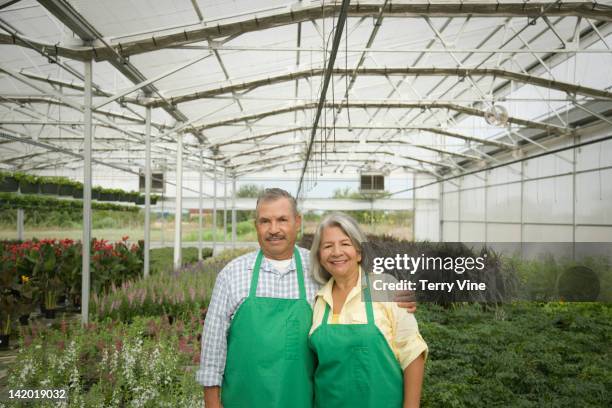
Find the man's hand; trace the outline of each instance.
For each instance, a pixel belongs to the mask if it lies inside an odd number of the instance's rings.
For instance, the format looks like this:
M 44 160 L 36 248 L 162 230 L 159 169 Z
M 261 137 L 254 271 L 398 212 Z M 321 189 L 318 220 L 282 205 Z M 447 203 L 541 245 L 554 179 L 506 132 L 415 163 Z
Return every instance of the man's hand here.
M 404 291 L 397 294 L 394 299 L 399 307 L 405 309 L 410 313 L 415 313 L 417 309 L 416 295 L 414 291 Z
M 220 395 L 220 386 L 215 386 L 213 387 L 204 387 L 204 408 L 223 408 L 221 404 Z

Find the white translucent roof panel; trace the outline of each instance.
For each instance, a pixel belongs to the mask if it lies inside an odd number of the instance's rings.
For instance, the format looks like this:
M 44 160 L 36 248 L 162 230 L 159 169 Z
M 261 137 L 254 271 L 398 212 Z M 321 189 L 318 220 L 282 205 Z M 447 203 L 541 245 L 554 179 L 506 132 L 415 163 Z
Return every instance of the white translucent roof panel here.
M 511 124 L 510 131 L 537 134 L 547 122 L 561 127 L 570 110 L 576 110 L 562 83 L 581 85 L 602 92 L 612 87 L 612 30 L 608 11 L 602 8 L 601 17 L 580 12 L 542 17 L 501 15 L 493 17 L 461 14 L 456 6 L 465 2 L 439 1 L 430 4 L 446 7 L 447 16 L 386 12 L 380 26 L 376 27 L 377 8 L 366 16 L 352 14 L 345 23 L 349 36 L 340 42 L 335 67 L 343 72 L 334 74 L 318 126 L 337 126 L 335 134 L 343 151 L 329 158 L 332 167 L 352 154 L 401 167 L 405 164 L 430 172 L 450 163 L 448 154 L 431 150 L 436 148 L 475 157 L 488 150 L 477 138 L 513 143 L 518 139 L 504 128 L 487 124 L 480 115 L 494 103 L 505 106 L 513 120 L 532 120 L 534 126 Z M 93 81 L 104 93 L 113 94 L 129 89 L 134 91 L 100 109 L 94 115 L 97 151 L 115 147 L 118 155 L 143 138 L 145 103 L 153 103 L 152 116 L 157 153 L 172 165 L 176 134 L 170 130 L 188 121 L 188 130 L 201 129 L 186 137 L 186 155 L 193 158 L 199 149 L 197 136 L 203 135 L 205 152 L 212 157 L 214 146 L 221 145 L 218 158 L 226 158 L 237 171 L 260 158 L 295 157 L 307 150 L 326 63 L 329 57 L 337 15 L 317 15 L 321 2 L 268 0 L 255 1 L 181 0 L 154 2 L 144 0 L 110 1 L 79 0 L 66 2 L 88 25 L 103 36 L 91 45 L 105 54 L 93 66 Z M 80 111 L 60 105 L 58 99 L 78 105 L 83 104 L 82 84 L 83 63 L 59 56 L 60 65 L 51 63 L 48 57 L 22 44 L 12 45 L 7 33 L 48 45 L 42 53 L 53 55 L 53 46 L 66 47 L 75 53 L 89 52 L 77 38 L 72 20 L 61 18 L 56 10 L 45 8 L 45 2 L 23 0 L 0 10 L 4 37 L 0 62 L 0 92 L 5 98 L 36 98 L 13 112 L 14 100 L 0 102 L 0 113 L 6 122 L 2 127 L 24 135 L 62 142 L 69 129 L 80 132 Z M 357 66 L 365 70 L 393 68 L 502 70 L 558 82 L 535 85 L 531 79 L 511 79 L 501 71 L 457 74 L 421 73 L 352 75 Z M 131 48 L 127 59 L 121 49 L 142 40 L 147 46 L 174 33 L 173 46 L 145 52 Z M 299 62 L 298 58 L 298 20 L 256 27 L 265 18 L 278 19 L 312 6 L 311 15 L 300 21 Z M 205 37 L 198 32 L 242 21 L 246 32 Z M 173 71 L 177 71 L 153 82 L 158 91 L 145 98 L 134 83 Z M 611 99 L 576 93 L 576 100 L 583 105 Z M 298 79 L 277 78 L 309 69 L 319 70 L 313 75 L 300 74 Z M 339 108 L 352 78 L 349 100 L 354 106 Z M 437 134 L 431 130 L 454 132 L 466 138 Z M 391 151 L 417 159 L 413 160 L 384 154 Z M 203 56 L 203 60 L 183 69 L 177 68 Z M 421 3 L 399 1 L 392 5 L 413 6 Z M 16 71 L 29 75 L 27 82 L 17 78 Z M 77 149 L 79 140 L 65 142 L 68 147 Z M 94 106 L 109 96 L 96 95 Z M 595 8 L 611 2 L 585 3 Z M 104 43 L 116 46 L 111 53 Z M 313 152 L 320 152 L 321 146 L 316 143 Z M 500 7 L 517 2 L 505 0 Z M 53 84 L 44 83 L 43 78 L 53 79 Z M 384 4 L 371 1 L 359 5 Z M 385 107 L 384 102 L 402 106 Z M 324 2 L 328 7 L 341 2 Z M 259 151 L 267 146 L 275 149 Z

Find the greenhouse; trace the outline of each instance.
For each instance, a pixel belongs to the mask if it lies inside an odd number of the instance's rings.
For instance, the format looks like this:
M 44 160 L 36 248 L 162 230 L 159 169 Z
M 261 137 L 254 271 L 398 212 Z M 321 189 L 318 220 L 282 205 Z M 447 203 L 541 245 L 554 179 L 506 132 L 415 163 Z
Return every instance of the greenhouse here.
M 612 60 L 612 0 L 324 0 L 170 0 L 0 0 L 0 406 L 137 407 L 177 406 L 238 407 L 353 407 L 612 406 Z M 367 326 L 383 336 L 360 335 Z

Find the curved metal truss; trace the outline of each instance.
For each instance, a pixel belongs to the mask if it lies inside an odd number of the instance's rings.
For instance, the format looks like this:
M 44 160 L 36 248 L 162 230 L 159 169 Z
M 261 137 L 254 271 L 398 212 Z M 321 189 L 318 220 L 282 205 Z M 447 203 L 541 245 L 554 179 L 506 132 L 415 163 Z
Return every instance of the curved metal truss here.
M 342 15 L 341 1 L 264 1 L 268 9 L 254 9 L 258 2 L 225 2 L 197 0 L 158 2 L 148 10 L 136 10 L 131 2 L 44 0 L 35 1 L 0 1 L 0 138 L 0 162 L 4 168 L 38 170 L 55 166 L 79 166 L 82 145 L 85 80 L 82 62 L 93 61 L 92 103 L 95 159 L 100 163 L 133 172 L 143 165 L 148 110 L 152 115 L 153 161 L 175 166 L 178 134 L 185 135 L 184 166 L 215 172 L 223 168 L 235 175 L 275 170 L 312 174 L 311 167 L 330 172 L 377 167 L 427 173 L 439 177 L 448 172 L 463 172 L 473 164 L 498 163 L 497 155 L 515 151 L 528 144 L 545 151 L 545 140 L 576 137 L 584 127 L 599 123 L 612 124 L 612 3 L 595 1 L 442 0 L 438 1 L 352 1 Z M 489 124 L 486 120 L 493 106 L 502 105 L 510 112 L 502 122 Z M 333 31 L 339 18 L 346 18 L 346 32 Z M 337 59 L 330 69 L 330 56 Z

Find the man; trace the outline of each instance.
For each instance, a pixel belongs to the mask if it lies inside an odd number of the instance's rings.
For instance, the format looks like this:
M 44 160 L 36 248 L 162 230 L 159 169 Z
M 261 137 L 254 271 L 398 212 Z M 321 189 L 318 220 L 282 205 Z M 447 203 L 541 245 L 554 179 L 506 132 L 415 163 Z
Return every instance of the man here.
M 257 201 L 255 223 L 260 250 L 242 256 L 230 262 L 218 275 L 205 321 L 202 339 L 201 365 L 196 374 L 196 380 L 204 386 L 204 399 L 206 408 L 286 407 L 311 408 L 313 401 L 313 388 L 314 358 L 306 343 L 312 320 L 312 304 L 319 287 L 309 273 L 309 250 L 294 247 L 301 222 L 295 200 L 288 192 L 274 187 L 264 191 Z M 414 310 L 414 303 L 403 305 L 410 310 Z

